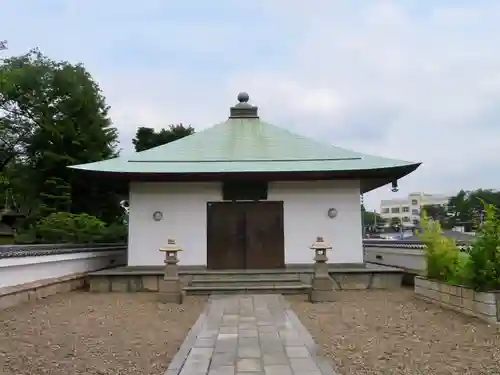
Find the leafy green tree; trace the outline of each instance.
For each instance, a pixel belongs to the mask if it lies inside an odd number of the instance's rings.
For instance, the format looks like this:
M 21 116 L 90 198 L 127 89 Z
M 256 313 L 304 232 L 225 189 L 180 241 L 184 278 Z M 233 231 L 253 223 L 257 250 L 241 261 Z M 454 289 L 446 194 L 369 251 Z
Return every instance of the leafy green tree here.
M 43 203 L 40 207 L 40 212 L 41 216 L 47 216 L 52 213 L 59 212 L 66 212 L 70 211 L 71 203 L 71 186 L 65 181 L 58 177 L 54 178 L 50 178 L 46 180 L 43 186 L 43 191 L 40 195 Z
M 448 213 L 446 207 L 441 205 L 425 205 L 423 208 L 430 219 L 434 220 L 435 221 L 439 221 L 440 224 L 443 229 L 451 229 L 451 226 L 449 224 Z
M 134 147 L 136 152 L 142 151 L 165 144 L 175 141 L 189 135 L 194 134 L 195 130 L 192 126 L 185 126 L 182 124 L 170 125 L 167 129 L 163 128 L 157 132 L 152 128 L 144 127 L 139 127 L 133 140 Z
M 111 220 L 120 214 L 117 197 L 109 189 L 97 188 L 82 174 L 66 167 L 70 165 L 98 161 L 116 156 L 118 130 L 112 126 L 108 113 L 109 109 L 99 87 L 81 64 L 74 64 L 64 61 L 53 61 L 35 49 L 26 54 L 5 59 L 0 66 L 3 78 L 0 93 L 0 167 L 14 160 L 24 167 L 29 185 L 42 207 L 56 209 L 54 198 L 56 185 L 71 192 L 69 209 L 73 212 L 86 212 L 107 220 Z M 106 202 L 107 210 L 102 209 L 102 202 Z M 55 185 L 45 181 L 58 181 Z
M 384 225 L 385 224 L 385 220 L 376 212 L 372 211 L 367 211 L 364 206 L 365 205 L 361 205 L 361 210 L 363 222 L 363 224 L 367 230 L 367 232 L 373 233 L 378 231 L 378 228 Z
M 498 208 L 492 204 L 484 203 L 484 210 L 485 214 L 484 221 L 479 230 L 469 252 L 469 260 L 465 269 L 467 270 L 466 275 L 467 284 L 474 289 L 478 291 L 491 291 L 500 289 L 500 220 L 498 216 Z
M 448 282 L 455 282 L 459 281 L 460 277 L 461 264 L 463 263 L 460 252 L 454 240 L 443 235 L 439 221 L 431 220 L 427 215 L 425 210 L 421 210 L 421 222 L 422 231 L 418 234 L 425 246 L 426 270 L 426 276 L 431 279 Z
M 464 226 L 466 231 L 477 230 L 484 218 L 484 207 L 482 202 L 492 205 L 497 208 L 500 208 L 500 191 L 496 191 L 487 189 L 479 189 L 472 191 L 466 191 L 462 190 L 455 196 L 451 197 L 448 204 L 449 226 Z

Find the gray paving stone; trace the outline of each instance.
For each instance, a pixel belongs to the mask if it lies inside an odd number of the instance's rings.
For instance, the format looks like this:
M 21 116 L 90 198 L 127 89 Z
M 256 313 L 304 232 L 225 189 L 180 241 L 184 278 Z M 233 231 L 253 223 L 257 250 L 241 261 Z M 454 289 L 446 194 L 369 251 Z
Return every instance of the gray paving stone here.
M 296 347 L 285 347 L 286 355 L 290 358 L 310 358 L 311 356 L 309 352 L 306 347 L 302 346 L 298 346 Z
M 252 338 L 257 338 L 258 336 L 258 331 L 255 329 L 240 329 L 238 332 L 239 336 L 243 337 Z
M 237 334 L 238 332 L 238 327 L 236 326 L 221 326 L 219 331 L 221 335 L 222 334 Z
M 238 350 L 238 357 L 241 358 L 261 358 L 261 352 L 260 347 L 256 346 L 250 346 L 248 347 L 239 347 Z
M 212 348 L 215 346 L 216 340 L 213 338 L 197 338 L 194 345 L 195 348 Z
M 302 374 L 303 372 L 310 371 L 319 371 L 319 369 L 315 362 L 312 358 L 291 358 L 290 360 L 290 364 L 294 372 Z
M 262 365 L 260 359 L 256 358 L 241 358 L 243 359 L 238 359 L 236 363 L 237 371 L 240 372 L 260 372 L 262 369 Z
M 264 374 L 267 375 L 293 375 L 291 367 L 288 365 L 267 365 L 269 366 L 264 366 Z
M 216 368 L 212 369 L 212 368 L 209 370 L 208 375 L 235 375 L 235 366 L 223 366 Z
M 241 337 L 241 335 L 238 339 L 238 345 L 241 346 L 259 346 L 259 341 L 258 337 Z
M 236 353 L 237 351 L 238 346 L 236 342 L 227 342 L 223 343 L 217 343 L 214 349 L 214 353 Z
M 265 333 L 273 333 L 273 334 L 277 332 L 277 328 L 273 325 L 261 325 L 257 327 L 260 334 Z
M 287 356 L 283 354 L 263 354 L 262 359 L 264 365 L 290 365 L 289 360 Z
M 174 358 L 165 375 L 299 375 L 335 375 L 327 361 L 316 353 L 317 346 L 294 313 L 286 309 L 283 297 L 279 295 L 238 295 L 234 296 L 212 296 L 206 311 L 193 328 L 178 354 Z
M 238 320 L 240 320 L 240 322 L 245 323 L 252 323 L 256 321 L 256 317 L 252 316 L 248 316 L 246 317 L 242 317 Z
M 217 337 L 217 341 L 222 341 L 235 340 L 238 338 L 238 334 L 236 333 L 219 333 L 219 335 Z

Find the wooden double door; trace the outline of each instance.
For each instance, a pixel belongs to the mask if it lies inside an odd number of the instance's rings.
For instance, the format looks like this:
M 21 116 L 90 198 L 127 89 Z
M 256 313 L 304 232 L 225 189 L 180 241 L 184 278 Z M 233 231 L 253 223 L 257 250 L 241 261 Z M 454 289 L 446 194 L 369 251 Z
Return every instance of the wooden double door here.
M 284 249 L 283 206 L 283 201 L 266 201 L 244 202 L 208 202 L 207 207 L 207 268 L 212 269 L 259 269 L 284 268 Z

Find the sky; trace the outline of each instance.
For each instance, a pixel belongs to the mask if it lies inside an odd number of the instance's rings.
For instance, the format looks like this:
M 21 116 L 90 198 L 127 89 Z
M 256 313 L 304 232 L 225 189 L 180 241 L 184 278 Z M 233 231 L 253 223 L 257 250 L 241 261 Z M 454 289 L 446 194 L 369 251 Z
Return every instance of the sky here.
M 7 39 L 9 50 L 0 52 L 1 57 L 23 53 L 36 46 L 52 59 L 83 63 L 100 86 L 111 108 L 110 114 L 120 133 L 121 146 L 126 152 L 132 149 L 131 141 L 138 126 L 160 128 L 176 123 L 190 124 L 199 130 L 224 120 L 239 91 L 248 91 L 253 105 L 258 105 L 261 118 L 300 134 L 353 150 L 403 160 L 424 162 L 417 171 L 399 181 L 399 193 L 394 193 L 386 186 L 364 195 L 365 205 L 376 210 L 381 199 L 400 198 L 411 192 L 453 194 L 461 189 L 500 188 L 500 2 L 496 0 L 308 0 L 261 0 L 245 1 L 223 0 L 105 0 L 0 0 L 0 40 Z

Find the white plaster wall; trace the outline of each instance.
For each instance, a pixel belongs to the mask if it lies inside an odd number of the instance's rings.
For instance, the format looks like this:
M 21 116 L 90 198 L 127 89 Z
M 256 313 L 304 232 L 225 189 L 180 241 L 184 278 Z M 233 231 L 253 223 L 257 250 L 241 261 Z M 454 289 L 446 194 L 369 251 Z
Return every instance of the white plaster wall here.
M 381 264 L 388 266 L 399 267 L 412 270 L 421 271 L 425 270 L 426 266 L 424 251 L 420 249 L 411 249 L 383 247 L 373 247 L 365 246 L 364 253 L 366 262 L 371 262 Z M 383 259 L 376 259 L 378 255 Z
M 133 182 L 130 186 L 129 201 L 130 205 L 129 224 L 129 242 L 128 265 L 133 266 L 156 265 L 162 265 L 164 260 L 164 253 L 160 253 L 158 249 L 166 244 L 169 237 L 174 238 L 184 250 L 179 255 L 181 265 L 207 265 L 206 256 L 207 252 L 206 239 L 207 216 L 206 211 L 207 201 L 221 201 L 221 183 L 187 183 Z M 154 211 L 162 211 L 163 219 L 157 222 L 152 218 Z
M 361 233 L 360 186 L 359 181 L 345 180 L 347 181 L 275 182 L 269 184 L 268 200 L 284 200 L 285 262 L 289 264 L 296 263 L 313 263 L 313 251 L 308 248 L 318 236 L 323 236 L 334 248 L 328 252 L 329 263 L 363 263 L 363 247 Z M 331 219 L 327 216 L 328 208 L 335 208 L 338 213 L 337 218 Z
M 175 183 L 133 182 L 130 187 L 129 245 L 128 266 L 163 265 L 164 255 L 157 250 L 166 244 L 168 237 L 175 238 L 184 251 L 179 254 L 181 265 L 206 265 L 206 205 L 208 201 L 221 201 L 221 183 Z M 315 181 L 313 182 L 273 182 L 269 184 L 268 200 L 284 200 L 285 259 L 286 263 L 312 263 L 313 254 L 309 247 L 317 236 L 322 236 L 333 245 L 334 249 L 329 253 L 330 263 L 359 263 L 363 261 L 363 252 L 361 235 L 360 192 L 359 181 Z M 327 218 L 327 210 L 332 207 L 336 208 L 339 215 L 334 219 Z M 164 220 L 157 222 L 152 219 L 154 211 L 162 211 Z
M 0 288 L 32 282 L 45 279 L 61 277 L 75 273 L 79 273 L 97 270 L 112 266 L 124 265 L 126 262 L 126 252 L 123 250 L 111 250 L 109 251 L 103 251 L 36 256 L 31 256 L 0 259 Z

